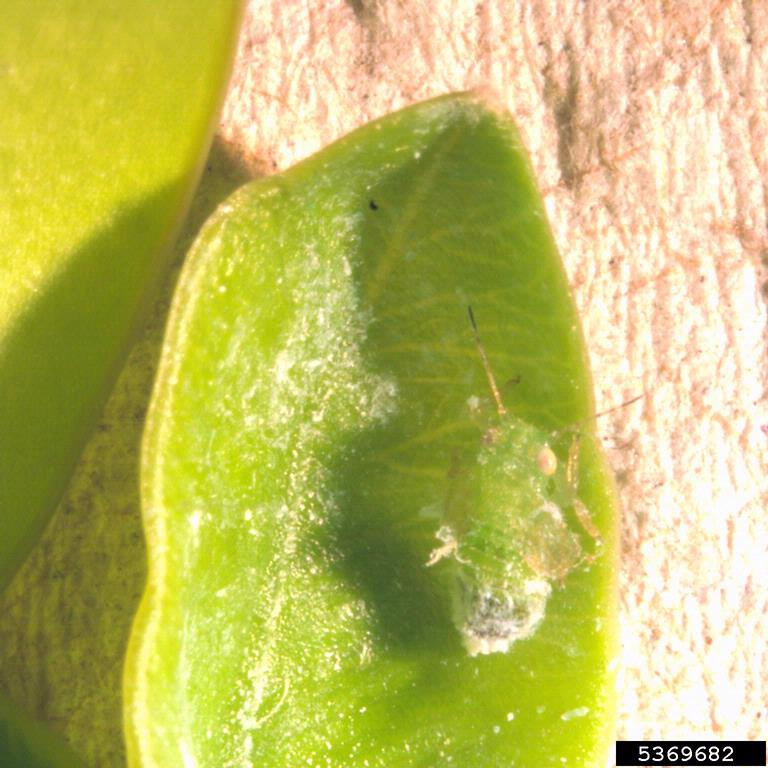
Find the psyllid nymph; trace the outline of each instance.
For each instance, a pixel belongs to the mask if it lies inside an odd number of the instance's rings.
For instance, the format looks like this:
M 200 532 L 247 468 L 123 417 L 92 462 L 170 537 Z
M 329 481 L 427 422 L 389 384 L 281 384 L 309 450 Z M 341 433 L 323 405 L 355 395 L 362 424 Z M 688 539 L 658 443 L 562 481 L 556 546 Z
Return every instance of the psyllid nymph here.
M 566 462 L 559 462 L 550 444 L 554 434 L 510 414 L 504 405 L 470 307 L 469 316 L 476 343 L 496 407 L 496 414 L 488 422 L 472 464 L 452 469 L 448 491 L 436 536 L 442 544 L 433 551 L 427 564 L 433 566 L 443 561 L 454 570 L 453 612 L 455 621 L 470 655 L 506 652 L 514 642 L 531 636 L 542 621 L 553 586 L 560 585 L 575 568 L 593 560 L 601 544 L 598 530 L 583 503 L 577 498 L 576 464 L 578 457 L 578 434 L 575 430 Z

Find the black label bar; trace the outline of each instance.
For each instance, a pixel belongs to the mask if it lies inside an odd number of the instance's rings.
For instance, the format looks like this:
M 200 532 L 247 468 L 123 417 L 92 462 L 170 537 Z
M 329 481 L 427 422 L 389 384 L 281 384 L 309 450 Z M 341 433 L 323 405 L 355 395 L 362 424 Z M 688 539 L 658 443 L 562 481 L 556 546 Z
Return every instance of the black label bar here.
M 766 741 L 616 741 L 616 766 L 655 766 L 659 768 L 671 766 L 730 766 L 730 768 L 739 768 L 755 766 L 766 766 Z

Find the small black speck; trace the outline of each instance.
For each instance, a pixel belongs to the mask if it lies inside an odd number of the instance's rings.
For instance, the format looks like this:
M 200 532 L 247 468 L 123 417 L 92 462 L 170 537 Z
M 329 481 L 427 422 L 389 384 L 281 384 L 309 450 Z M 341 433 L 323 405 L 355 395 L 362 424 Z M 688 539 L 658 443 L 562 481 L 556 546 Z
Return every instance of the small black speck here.
M 369 205 L 370 209 L 376 211 L 374 210 L 378 210 L 378 206 L 375 202 L 374 200 L 370 200 Z

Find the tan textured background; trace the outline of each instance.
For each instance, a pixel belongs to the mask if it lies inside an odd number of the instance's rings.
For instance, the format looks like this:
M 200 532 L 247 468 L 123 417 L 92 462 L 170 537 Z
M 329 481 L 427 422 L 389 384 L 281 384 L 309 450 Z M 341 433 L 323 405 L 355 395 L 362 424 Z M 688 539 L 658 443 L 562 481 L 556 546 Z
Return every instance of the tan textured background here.
M 186 237 L 224 193 L 245 177 L 230 151 L 233 142 L 247 163 L 267 173 L 287 167 L 362 123 L 423 98 L 477 86 L 492 87 L 515 116 L 528 145 L 582 316 L 591 353 L 598 405 L 605 409 L 643 392 L 644 401 L 603 418 L 599 428 L 619 482 L 623 501 L 622 630 L 624 677 L 619 699 L 621 738 L 766 738 L 768 687 L 768 390 L 766 279 L 768 257 L 768 3 L 575 0 L 536 2 L 445 0 L 254 0 L 250 6 L 221 129 Z M 143 583 L 143 553 L 136 493 L 136 450 L 166 304 L 162 302 L 132 356 L 67 495 L 43 540 L 0 604 L 0 686 L 21 704 L 54 722 L 96 766 L 122 766 L 119 720 L 121 663 L 129 622 Z

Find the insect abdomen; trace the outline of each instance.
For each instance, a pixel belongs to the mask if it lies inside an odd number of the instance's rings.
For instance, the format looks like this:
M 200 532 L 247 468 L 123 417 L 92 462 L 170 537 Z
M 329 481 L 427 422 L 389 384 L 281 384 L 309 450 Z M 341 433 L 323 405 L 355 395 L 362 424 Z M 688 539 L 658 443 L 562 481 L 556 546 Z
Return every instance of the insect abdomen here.
M 539 469 L 537 457 L 546 435 L 534 427 L 507 417 L 493 442 L 483 445 L 477 456 L 476 465 L 465 476 L 462 491 L 454 493 L 446 511 L 447 524 L 443 526 L 441 539 L 448 543 L 440 551 L 440 557 L 450 555 L 454 558 L 455 580 L 454 609 L 456 624 L 471 655 L 508 650 L 511 644 L 532 635 L 545 615 L 547 600 L 561 566 L 569 568 L 581 552 L 578 539 L 565 524 L 562 511 L 556 502 L 556 479 Z

